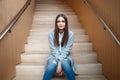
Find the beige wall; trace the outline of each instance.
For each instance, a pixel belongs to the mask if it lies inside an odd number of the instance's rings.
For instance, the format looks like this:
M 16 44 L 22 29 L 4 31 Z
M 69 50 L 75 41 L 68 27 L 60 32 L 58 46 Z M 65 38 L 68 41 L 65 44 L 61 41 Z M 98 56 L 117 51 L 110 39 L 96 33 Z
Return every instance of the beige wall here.
M 1 18 L 0 25 L 0 33 L 4 28 L 4 27 L 8 25 L 8 24 L 13 18 L 22 7 L 25 3 L 27 0 L 0 0 L 0 20 Z
M 0 80 L 10 80 L 15 76 L 16 72 L 16 64 L 20 63 L 20 55 L 23 51 L 24 53 L 24 45 L 26 42 L 28 34 L 29 29 L 31 28 L 32 20 L 33 20 L 34 0 L 32 0 L 32 3 L 31 4 L 26 10 L 17 22 L 12 29 L 10 33 L 6 33 L 8 34 L 0 41 Z M 28 0 L 0 0 L 0 20 L 1 18 L 0 23 L 0 32 L 4 29 L 13 18 L 16 15 L 26 2 Z
M 90 3 L 95 9 L 103 19 L 110 28 L 115 35 L 116 35 L 120 42 L 120 27 L 119 29 L 120 25 L 120 0 L 98 0 L 100 1 L 93 0 L 89 0 Z
M 86 32 L 89 36 L 90 41 L 94 42 L 93 43 L 93 48 L 97 53 L 98 58 L 98 62 L 102 63 L 103 65 L 103 71 L 106 77 L 110 80 L 120 80 L 120 50 L 120 46 L 119 48 L 106 30 L 104 30 L 103 26 L 100 22 L 96 17 L 94 13 L 81 1 L 83 0 L 66 0 L 68 3 L 74 10 L 77 14 L 79 18 L 80 22 L 86 30 Z M 112 30 L 117 36 L 119 39 L 120 33 L 120 9 L 120 5 L 118 5 L 120 2 L 119 0 L 89 0 L 90 2 L 96 10 L 105 20 Z M 118 35 L 119 33 L 119 37 Z

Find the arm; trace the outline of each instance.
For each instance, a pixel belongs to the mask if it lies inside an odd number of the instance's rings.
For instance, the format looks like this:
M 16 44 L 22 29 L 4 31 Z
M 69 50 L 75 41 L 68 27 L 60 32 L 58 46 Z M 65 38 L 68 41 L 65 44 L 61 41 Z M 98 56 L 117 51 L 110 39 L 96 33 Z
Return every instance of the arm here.
M 52 33 L 49 33 L 48 37 L 49 45 L 51 52 L 54 57 L 57 57 L 55 58 L 59 60 L 60 53 L 59 52 L 56 46 L 54 46 L 54 37 Z M 58 61 L 58 65 L 56 71 L 56 73 L 60 76 L 62 76 L 63 72 L 62 73 L 61 61 Z
M 74 40 L 74 33 L 71 33 L 69 36 L 69 41 L 68 39 L 67 45 L 62 48 L 62 53 L 60 57 L 59 58 L 62 62 L 62 59 L 68 58 L 67 57 L 70 53 L 71 52 Z
M 50 50 L 53 56 L 57 58 L 58 59 L 60 55 L 60 54 L 56 46 L 54 46 L 54 35 L 51 31 L 48 36 L 48 38 Z

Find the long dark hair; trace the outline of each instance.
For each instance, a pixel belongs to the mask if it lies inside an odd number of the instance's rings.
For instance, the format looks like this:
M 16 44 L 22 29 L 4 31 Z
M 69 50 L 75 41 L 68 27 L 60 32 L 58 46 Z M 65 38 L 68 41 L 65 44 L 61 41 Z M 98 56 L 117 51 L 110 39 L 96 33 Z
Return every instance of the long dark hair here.
M 54 32 L 55 30 L 54 37 L 54 44 L 55 46 L 59 46 L 59 30 L 57 25 L 57 21 L 59 17 L 63 17 L 65 21 L 65 23 L 64 34 L 61 42 L 61 46 L 63 46 L 67 44 L 69 36 L 68 29 L 68 23 L 67 16 L 66 16 L 63 14 L 58 14 L 55 20 L 55 28 Z

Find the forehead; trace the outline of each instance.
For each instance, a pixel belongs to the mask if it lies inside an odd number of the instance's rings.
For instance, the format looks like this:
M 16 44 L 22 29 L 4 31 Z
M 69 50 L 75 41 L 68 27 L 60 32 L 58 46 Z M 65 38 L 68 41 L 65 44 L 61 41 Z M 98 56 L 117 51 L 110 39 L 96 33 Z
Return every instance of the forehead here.
M 64 20 L 64 18 L 60 16 L 57 20 Z

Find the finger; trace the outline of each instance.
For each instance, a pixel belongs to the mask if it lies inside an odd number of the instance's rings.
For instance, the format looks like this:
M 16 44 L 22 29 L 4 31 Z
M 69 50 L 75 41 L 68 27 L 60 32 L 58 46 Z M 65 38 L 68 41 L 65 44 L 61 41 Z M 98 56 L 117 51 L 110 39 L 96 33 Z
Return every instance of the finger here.
M 60 72 L 59 74 L 60 78 L 63 74 L 63 72 Z

